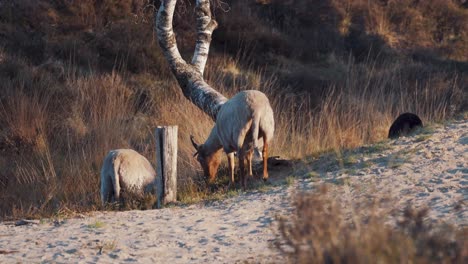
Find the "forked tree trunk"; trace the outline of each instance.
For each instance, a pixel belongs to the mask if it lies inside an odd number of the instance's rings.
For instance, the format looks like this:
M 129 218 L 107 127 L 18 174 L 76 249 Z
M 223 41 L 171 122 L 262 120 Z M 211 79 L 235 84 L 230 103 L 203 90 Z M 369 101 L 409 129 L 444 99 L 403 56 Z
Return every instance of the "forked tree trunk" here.
M 217 26 L 217 22 L 211 17 L 210 4 L 209 0 L 196 0 L 197 32 L 197 39 L 194 54 L 191 63 L 187 63 L 181 56 L 177 46 L 175 35 L 173 31 L 173 17 L 177 0 L 162 0 L 161 5 L 156 16 L 155 25 L 159 44 L 163 51 L 164 55 L 169 63 L 170 67 L 180 86 L 183 92 L 184 96 L 215 120 L 220 107 L 228 99 L 214 89 L 204 81 L 203 74 L 207 59 L 212 35 Z

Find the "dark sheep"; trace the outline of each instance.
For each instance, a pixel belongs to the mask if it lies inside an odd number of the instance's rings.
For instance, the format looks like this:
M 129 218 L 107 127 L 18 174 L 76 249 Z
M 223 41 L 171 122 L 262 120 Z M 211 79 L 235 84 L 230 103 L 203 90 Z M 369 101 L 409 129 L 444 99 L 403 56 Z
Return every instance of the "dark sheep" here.
M 401 136 L 407 135 L 411 132 L 413 132 L 416 128 L 421 127 L 423 127 L 423 124 L 421 120 L 417 115 L 410 113 L 403 113 L 394 121 L 389 130 L 388 138 L 397 138 Z

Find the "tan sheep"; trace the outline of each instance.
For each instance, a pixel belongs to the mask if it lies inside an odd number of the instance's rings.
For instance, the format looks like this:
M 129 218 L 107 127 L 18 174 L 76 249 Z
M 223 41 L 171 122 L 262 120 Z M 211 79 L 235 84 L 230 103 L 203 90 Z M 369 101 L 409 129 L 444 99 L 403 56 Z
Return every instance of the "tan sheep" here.
M 101 171 L 101 199 L 103 204 L 114 202 L 119 202 L 121 197 L 121 189 L 137 195 L 142 195 L 145 193 L 152 193 L 156 194 L 156 173 L 150 162 L 143 156 L 134 150 L 128 149 L 118 149 L 116 150 L 111 150 L 105 158 Z
M 266 95 L 259 91 L 251 90 L 247 90 L 239 93 L 222 105 L 217 116 L 215 125 L 205 143 L 200 145 L 195 142 L 192 135 L 191 140 L 193 145 L 197 151 L 195 154 L 203 169 L 205 175 L 211 183 L 214 181 L 219 166 L 221 161 L 221 153 L 223 149 L 228 157 L 228 161 L 231 177 L 231 182 L 234 182 L 234 152 L 237 152 L 239 160 L 240 174 L 240 178 L 243 188 L 246 188 L 247 178 L 244 171 L 246 160 L 249 171 L 249 176 L 252 176 L 252 161 L 253 151 L 258 148 L 258 139 L 263 137 L 263 148 L 262 152 L 263 162 L 263 179 L 268 180 L 267 160 L 268 158 L 268 146 L 274 135 L 274 122 L 273 111 Z

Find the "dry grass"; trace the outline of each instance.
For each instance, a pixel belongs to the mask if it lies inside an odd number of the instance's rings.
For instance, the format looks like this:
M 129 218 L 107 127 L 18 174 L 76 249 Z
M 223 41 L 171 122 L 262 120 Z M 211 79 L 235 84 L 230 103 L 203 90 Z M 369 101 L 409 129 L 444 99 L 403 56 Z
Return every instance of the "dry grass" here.
M 313 56 L 312 52 L 331 50 L 338 51 L 346 47 L 353 49 L 355 53 L 363 52 L 366 56 L 371 46 L 375 49 L 384 48 L 384 52 L 391 52 L 391 49 L 403 50 L 411 52 L 422 49 L 429 53 L 444 54 L 446 58 L 461 61 L 467 61 L 466 53 L 468 37 L 466 21 L 468 17 L 468 11 L 458 0 L 439 0 L 419 1 L 405 0 L 383 1 L 341 0 L 300 0 L 290 1 L 272 0 L 254 9 L 259 12 L 246 16 L 255 22 L 256 17 L 268 16 L 270 25 L 279 30 L 279 34 L 285 34 L 289 35 L 300 34 L 304 36 L 300 40 L 288 41 L 278 47 L 309 45 L 311 51 L 304 51 L 306 56 Z
M 215 195 L 229 195 L 230 191 L 220 188 L 227 179 L 220 176 L 218 187 L 207 188 L 189 142 L 190 133 L 200 141 L 206 138 L 213 124 L 209 118 L 183 97 L 172 76 L 152 33 L 151 7 L 144 9 L 146 1 L 121 1 L 116 5 L 87 1 L 79 4 L 43 1 L 33 11 L 31 1 L 23 0 L 0 11 L 0 26 L 6 33 L 0 52 L 0 173 L 0 218 L 8 218 L 49 216 L 64 209 L 80 212 L 99 208 L 99 171 L 108 150 L 119 148 L 133 148 L 154 162 L 153 130 L 158 125 L 179 125 L 178 187 L 179 200 L 193 202 Z M 276 132 L 271 154 L 295 158 L 332 149 L 348 148 L 384 139 L 390 124 L 399 113 L 408 111 L 417 113 L 425 123 L 442 121 L 467 108 L 466 73 L 445 63 L 422 63 L 396 51 L 394 58 L 378 55 L 361 57 L 345 49 L 344 27 L 353 27 L 357 10 L 349 9 L 344 23 L 325 19 L 309 20 L 305 1 L 260 1 L 261 5 L 232 4 L 230 13 L 216 12 L 222 26 L 216 31 L 205 79 L 228 97 L 244 89 L 258 89 L 268 94 L 275 112 Z M 175 27 L 183 55 L 190 54 L 193 44 L 193 27 L 183 16 L 191 13 L 179 13 Z M 345 12 L 326 0 L 319 11 L 336 15 Z M 248 39 L 255 40 L 252 32 L 261 34 L 264 47 L 251 46 Z M 313 25 L 312 29 L 299 32 L 286 30 L 285 25 L 294 25 L 298 30 Z M 312 32 L 320 27 L 335 35 L 319 36 Z M 382 32 L 390 30 L 401 36 L 390 24 L 382 24 Z M 283 20 L 285 14 L 296 14 L 297 20 Z M 235 24 L 242 16 L 235 14 L 250 14 L 239 24 Z M 464 13 L 450 3 L 448 9 Z M 381 18 L 393 22 L 389 12 Z M 190 11 L 190 2 L 180 7 Z M 312 39 L 313 48 L 304 44 Z M 460 14 L 453 23 L 465 18 Z M 354 39 L 356 43 L 363 43 L 363 39 Z M 219 174 L 226 175 L 223 167 Z
M 196 161 L 192 156 L 194 150 L 189 141 L 190 134 L 201 140 L 206 138 L 212 126 L 211 120 L 184 98 L 173 82 L 163 81 L 141 89 L 137 80 L 146 80 L 146 75 L 126 78 L 116 72 L 106 75 L 68 78 L 64 87 L 66 98 L 55 99 L 56 95 L 28 96 L 20 89 L 11 88 L 12 100 L 4 100 L 2 115 L 5 125 L 2 144 L 5 153 L 14 153 L 0 157 L 3 163 L 13 162 L 6 172 L 2 185 L 7 192 L 2 192 L 2 211 L 9 215 L 47 214 L 64 206 L 78 210 L 94 209 L 99 203 L 99 171 L 103 159 L 109 150 L 117 148 L 135 148 L 154 162 L 154 143 L 152 133 L 156 125 L 179 124 L 179 199 L 186 201 L 197 201 L 212 195 L 212 190 L 206 186 Z M 385 138 L 389 126 L 396 115 L 404 111 L 416 112 L 426 121 L 440 121 L 453 115 L 452 109 L 458 108 L 464 95 L 456 79 L 443 80 L 446 76 L 432 76 L 432 87 L 421 86 L 417 83 L 405 90 L 399 88 L 403 81 L 399 71 L 400 64 L 394 65 L 390 64 L 384 69 L 367 72 L 360 66 L 350 61 L 346 78 L 350 81 L 344 86 L 332 85 L 319 105 L 312 105 L 306 96 L 283 92 L 274 79 L 266 77 L 259 71 L 244 70 L 230 58 L 213 61 L 207 72 L 207 79 L 223 93 L 231 95 L 240 90 L 251 88 L 263 90 L 270 97 L 276 116 L 276 132 L 272 154 L 297 158 L 330 149 L 350 148 Z M 50 100 L 62 100 L 64 109 L 49 109 Z M 215 75 L 215 67 L 227 69 Z M 26 196 L 21 193 L 28 189 Z
M 468 256 L 466 237 L 468 231 L 467 227 L 459 229 L 443 224 L 428 223 L 425 218 L 428 209 L 415 209 L 407 208 L 402 212 L 393 210 L 390 205 L 392 200 L 381 197 L 375 197 L 360 201 L 348 201 L 344 204 L 340 203 L 334 196 L 327 193 L 326 188 L 322 188 L 320 192 L 314 194 L 298 195 L 295 204 L 296 208 L 292 216 L 279 219 L 279 228 L 274 245 L 281 253 L 285 255 L 290 263 L 466 263 Z

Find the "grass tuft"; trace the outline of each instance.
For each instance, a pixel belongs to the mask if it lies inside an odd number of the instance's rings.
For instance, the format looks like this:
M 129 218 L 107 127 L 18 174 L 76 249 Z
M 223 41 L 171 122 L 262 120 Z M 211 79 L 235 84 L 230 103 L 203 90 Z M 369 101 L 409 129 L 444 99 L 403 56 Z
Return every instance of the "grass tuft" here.
M 96 229 L 105 227 L 106 224 L 105 223 L 98 220 L 96 220 L 96 221 L 92 223 L 87 225 L 88 228 L 92 229 Z

